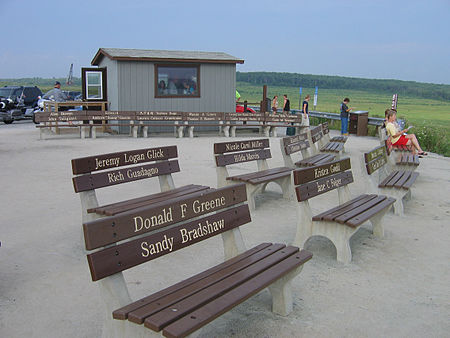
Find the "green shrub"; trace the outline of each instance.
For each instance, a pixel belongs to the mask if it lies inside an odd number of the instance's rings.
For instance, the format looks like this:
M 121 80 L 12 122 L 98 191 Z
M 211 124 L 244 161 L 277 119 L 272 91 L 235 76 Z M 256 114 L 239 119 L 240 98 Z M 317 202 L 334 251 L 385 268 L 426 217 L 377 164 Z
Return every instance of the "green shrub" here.
M 443 156 L 450 157 L 450 139 L 448 129 L 444 127 L 434 124 L 430 121 L 425 121 L 429 122 L 423 125 L 419 125 L 415 124 L 411 130 L 416 136 L 418 140 L 420 145 L 424 150 L 443 155 Z

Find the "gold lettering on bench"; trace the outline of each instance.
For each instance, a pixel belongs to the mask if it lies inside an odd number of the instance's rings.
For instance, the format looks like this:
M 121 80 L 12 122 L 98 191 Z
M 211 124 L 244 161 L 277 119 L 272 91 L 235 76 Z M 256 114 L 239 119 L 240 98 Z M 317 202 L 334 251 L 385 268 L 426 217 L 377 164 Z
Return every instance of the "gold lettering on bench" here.
M 163 149 L 159 148 L 161 149 L 151 149 L 147 151 L 147 158 L 150 159 L 157 159 L 162 158 L 164 157 L 164 153 Z
M 340 163 L 333 163 L 335 164 L 331 164 L 328 168 L 318 168 L 314 169 L 314 178 L 316 179 L 325 176 L 329 175 L 331 173 L 337 173 L 341 171 Z
M 158 168 L 154 168 L 144 169 L 142 166 L 139 170 L 129 169 L 127 171 L 127 177 L 130 178 L 137 178 L 146 176 L 147 177 L 151 177 L 155 175 L 156 174 L 158 174 L 159 170 Z
M 145 160 L 145 158 L 144 154 L 140 153 L 142 154 L 128 155 L 125 152 L 124 156 L 124 160 L 125 164 L 128 163 L 133 163 L 135 164 L 141 161 Z
M 144 218 L 140 216 L 137 216 L 133 218 L 135 226 L 135 232 L 139 232 L 145 228 L 147 230 L 151 228 L 152 227 L 162 225 L 173 221 L 172 209 L 170 206 L 167 211 L 165 207 L 160 215 L 154 215 L 149 218 Z
M 173 246 L 174 238 L 172 237 L 168 238 L 167 235 L 164 235 L 164 238 L 160 241 L 153 243 L 149 243 L 146 241 L 142 242 L 141 245 L 142 253 L 141 253 L 143 257 L 147 257 L 151 255 L 157 254 L 162 251 L 166 251 L 170 252 L 173 250 Z
M 100 160 L 97 157 L 95 160 L 95 166 L 96 164 L 95 170 L 97 170 L 104 167 L 108 167 L 115 166 L 115 167 L 119 166 L 120 161 L 120 157 L 114 157 L 116 158 L 111 158 Z
M 260 158 L 259 154 L 251 154 L 247 153 L 246 156 L 246 160 L 258 160 Z
M 224 196 L 220 196 L 222 197 L 217 197 L 208 201 L 200 202 L 200 200 L 194 200 L 194 201 L 189 207 L 192 211 L 196 214 L 207 212 L 210 212 L 216 209 L 220 209 L 222 207 L 226 205 L 226 200 Z M 181 217 L 184 218 L 186 217 L 186 213 L 188 209 L 188 204 L 184 203 L 180 205 L 181 213 Z
M 210 222 L 206 219 L 205 224 L 198 223 L 198 227 L 194 229 L 189 231 L 185 229 L 180 229 L 180 233 L 182 241 L 181 243 L 185 243 L 192 240 L 205 236 L 218 231 L 224 228 L 225 220 L 221 218 L 221 220 Z
M 121 171 L 114 173 L 108 173 L 108 177 L 109 183 L 113 183 L 115 182 L 122 181 L 124 180 L 124 176 Z

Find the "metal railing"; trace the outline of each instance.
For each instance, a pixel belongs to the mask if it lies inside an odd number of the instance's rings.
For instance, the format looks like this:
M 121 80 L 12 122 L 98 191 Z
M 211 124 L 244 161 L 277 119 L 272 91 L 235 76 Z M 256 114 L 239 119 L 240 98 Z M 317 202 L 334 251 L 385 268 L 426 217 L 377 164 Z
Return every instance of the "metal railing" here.
M 340 120 L 340 114 L 338 113 L 323 112 L 317 111 L 309 111 L 309 116 L 313 117 L 329 119 L 330 120 Z M 368 117 L 368 125 L 380 126 L 384 123 L 384 118 L 374 117 Z M 299 110 L 295 109 L 291 109 L 291 113 L 292 112 L 296 114 L 300 114 L 302 112 Z M 260 107 L 256 106 L 248 106 L 250 107 L 256 111 L 260 111 Z M 367 112 L 368 114 L 368 111 L 359 111 L 364 113 Z

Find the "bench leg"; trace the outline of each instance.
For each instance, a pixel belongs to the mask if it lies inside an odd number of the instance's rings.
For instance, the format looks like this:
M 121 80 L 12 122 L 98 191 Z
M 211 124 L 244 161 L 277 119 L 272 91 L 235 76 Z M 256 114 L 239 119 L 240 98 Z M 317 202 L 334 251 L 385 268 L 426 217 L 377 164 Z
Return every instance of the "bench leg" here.
M 80 137 L 81 139 L 85 139 L 86 137 L 86 132 L 85 127 L 81 126 L 80 129 Z
M 395 198 L 396 200 L 393 205 L 394 213 L 395 215 L 400 216 L 404 216 L 404 211 L 403 198 L 408 194 L 410 198 L 410 190 L 406 191 L 405 190 L 392 187 L 393 188 L 379 188 L 380 193 L 387 196 Z
M 126 321 L 113 319 L 112 314 L 113 311 L 128 304 L 132 301 L 129 295 L 126 283 L 122 273 L 118 273 L 103 279 L 97 282 L 99 286 L 100 294 L 105 306 L 105 319 L 102 333 L 102 337 L 126 337 Z
M 97 134 L 96 132 L 97 130 L 95 126 L 92 126 L 91 129 L 91 137 L 92 139 L 96 139 L 96 134 Z
M 277 127 L 271 127 L 269 134 L 273 137 L 277 137 Z
M 297 215 L 297 227 L 295 239 L 292 245 L 296 246 L 300 248 L 304 248 L 304 245 L 308 239 L 312 236 L 312 215 L 311 210 L 309 206 L 309 201 L 308 200 L 299 203 L 296 211 Z
M 264 136 L 269 137 L 270 137 L 270 131 L 271 127 L 269 126 L 264 126 L 263 130 L 264 134 Z
M 236 137 L 236 126 L 231 126 L 230 131 L 231 137 Z
M 247 199 L 250 210 L 254 210 L 256 209 L 256 205 L 255 196 L 259 193 L 261 192 L 262 185 L 256 185 L 246 184 L 246 187 L 248 199 Z
M 136 126 L 132 126 L 132 136 L 133 138 L 137 138 L 138 136 L 138 128 L 140 127 Z
M 268 288 L 272 296 L 272 312 L 273 312 L 282 316 L 287 316 L 292 312 L 293 308 L 293 301 L 291 281 L 301 272 L 303 266 L 300 266 L 289 273 L 285 276 L 279 279 Z
M 148 126 L 143 126 L 142 131 L 143 129 L 143 137 L 146 138 L 148 137 Z
M 223 129 L 222 128 L 225 137 L 230 137 L 230 126 L 226 126 L 222 127 Z
M 193 138 L 194 136 L 194 132 L 193 134 L 194 128 L 194 126 L 189 126 L 188 129 L 189 138 Z
M 183 137 L 184 127 L 185 126 L 178 126 L 176 127 L 177 129 L 177 138 L 181 138 Z
M 384 215 L 391 209 L 391 205 L 371 218 L 370 221 L 372 223 L 373 233 L 376 237 L 381 238 L 385 237 L 384 236 L 384 227 L 382 221 Z
M 161 192 L 168 191 L 174 189 L 175 189 L 175 187 L 173 179 L 171 175 L 169 174 L 165 175 L 162 175 L 158 176 L 160 185 Z
M 222 237 L 224 249 L 225 260 L 231 259 L 241 253 L 246 251 L 245 245 L 239 228 L 235 228 L 233 229 L 222 233 Z

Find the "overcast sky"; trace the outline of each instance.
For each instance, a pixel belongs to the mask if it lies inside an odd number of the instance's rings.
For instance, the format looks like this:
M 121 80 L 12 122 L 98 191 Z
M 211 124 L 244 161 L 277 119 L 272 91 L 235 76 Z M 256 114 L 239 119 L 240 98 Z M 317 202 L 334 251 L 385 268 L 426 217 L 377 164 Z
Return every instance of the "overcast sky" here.
M 450 0 L 407 1 L 385 0 L 354 0 L 274 1 L 258 0 L 224 1 L 118 0 L 64 1 L 0 0 L 2 36 L 0 51 L 0 78 L 43 77 L 66 77 L 71 63 L 74 63 L 74 76 L 80 76 L 80 68 L 89 65 L 99 47 L 179 50 L 222 51 L 245 60 L 245 64 L 236 66 L 239 71 L 267 71 L 348 76 L 355 77 L 397 79 L 450 84 Z

